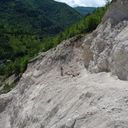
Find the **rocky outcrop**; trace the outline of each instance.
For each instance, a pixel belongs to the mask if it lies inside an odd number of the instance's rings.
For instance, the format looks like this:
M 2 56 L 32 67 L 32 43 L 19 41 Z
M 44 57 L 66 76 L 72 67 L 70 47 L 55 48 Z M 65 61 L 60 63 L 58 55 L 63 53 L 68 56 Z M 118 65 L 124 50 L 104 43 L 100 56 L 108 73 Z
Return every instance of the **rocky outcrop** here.
M 87 36 L 84 42 L 84 46 L 83 44 L 84 50 L 84 59 L 85 67 L 91 72 L 111 71 L 113 73 L 111 74 L 117 75 L 120 79 L 127 80 L 128 80 L 128 7 L 128 1 L 126 0 L 115 0 L 117 1 L 112 1 L 112 2 L 108 10 L 102 20 L 102 22 L 93 33 Z
M 128 90 L 127 81 L 123 81 L 119 80 L 116 76 L 112 76 L 110 73 L 102 72 L 103 71 L 110 71 L 122 79 L 127 79 L 127 72 L 128 48 L 127 35 L 128 29 L 127 24 L 127 20 L 120 18 L 120 23 L 118 20 L 110 18 L 111 13 L 109 11 L 105 14 L 109 17 L 105 16 L 102 22 L 94 32 L 86 37 L 81 36 L 72 38 L 63 42 L 55 48 L 48 51 L 44 53 L 40 53 L 37 57 L 30 61 L 26 70 L 16 87 L 8 93 L 0 96 L 0 128 L 128 128 Z M 114 8 L 118 8 L 119 4 L 124 7 L 121 3 L 125 1 L 121 0 L 115 0 L 111 5 L 109 9 Z M 94 72 L 101 72 L 96 74 L 88 72 L 84 67 L 85 66 L 89 71 Z M 81 45 L 84 40 L 84 55 Z
M 65 86 L 70 86 L 70 79 L 75 79 L 81 76 L 80 71 L 84 69 L 82 56 L 83 52 L 81 47 L 80 47 L 85 37 L 81 36 L 79 37 L 75 37 L 63 42 L 56 48 L 50 50 L 44 53 L 41 53 L 35 58 L 29 62 L 28 67 L 26 71 L 23 75 L 18 84 L 12 91 L 4 95 L 0 95 L 0 128 L 50 128 L 57 125 L 63 125 L 68 128 L 73 127 L 75 123 L 75 119 L 71 119 L 70 121 L 70 117 L 66 122 L 66 124 L 62 122 L 57 124 L 58 120 L 66 120 L 66 116 L 68 111 L 70 111 L 71 107 L 70 105 L 66 111 L 65 107 L 68 97 L 71 97 L 75 95 L 74 89 L 73 94 L 70 95 L 70 91 L 72 94 L 72 86 L 70 89 Z M 63 69 L 63 77 L 61 74 L 61 66 Z M 71 104 L 73 105 L 75 101 Z
M 10 92 L 8 94 L 0 95 L 0 128 L 117 128 L 119 127 L 124 128 L 128 127 L 127 119 L 128 121 L 128 109 L 127 111 L 128 99 L 127 93 L 128 89 L 127 82 L 121 81 L 116 78 L 112 78 L 109 73 L 89 74 L 84 67 L 83 54 L 82 50 L 81 45 L 85 37 L 76 37 L 62 42 L 57 48 L 49 50 L 45 53 L 40 53 L 39 56 L 30 61 L 27 69 L 20 80 L 17 86 Z M 63 67 L 63 77 L 61 74 L 61 67 Z

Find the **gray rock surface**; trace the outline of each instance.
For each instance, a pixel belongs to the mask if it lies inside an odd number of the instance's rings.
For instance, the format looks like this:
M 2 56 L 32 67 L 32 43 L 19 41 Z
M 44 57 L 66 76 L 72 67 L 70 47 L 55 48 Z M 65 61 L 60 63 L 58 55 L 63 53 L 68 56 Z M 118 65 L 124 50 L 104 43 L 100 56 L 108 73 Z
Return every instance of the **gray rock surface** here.
M 83 45 L 84 49 L 84 59 L 85 67 L 91 72 L 111 71 L 113 75 L 117 75 L 120 79 L 124 80 L 128 80 L 128 7 L 128 1 L 126 0 L 117 0 L 112 2 L 108 10 L 102 20 L 102 22 L 93 33 L 87 36 L 85 40 Z
M 9 93 L 0 95 L 0 128 L 128 128 L 128 81 L 122 81 L 115 76 L 110 73 L 102 72 L 96 74 L 94 73 L 92 74 L 85 69 L 83 64 L 92 72 L 107 71 L 111 71 L 113 74 L 118 75 L 119 78 L 126 79 L 127 75 L 127 30 L 127 21 L 122 20 L 122 17 L 120 22 L 116 22 L 116 24 L 112 24 L 109 17 L 105 22 L 100 24 L 96 30 L 90 35 L 86 37 L 75 37 L 61 43 L 57 48 L 49 50 L 45 53 L 40 53 L 39 56 L 30 61 L 27 69 L 20 80 L 17 86 Z M 121 1 L 119 0 L 112 3 L 114 7 Z M 84 40 L 84 58 L 83 55 L 83 51 L 81 45 Z M 61 74 L 61 67 L 63 67 L 63 77 Z
M 40 55 L 34 59 L 30 61 L 30 62 L 26 71 L 23 75 L 20 81 L 16 87 L 10 92 L 8 94 L 0 95 L 0 128 L 127 128 L 128 126 L 127 119 L 128 121 L 128 95 L 127 97 L 128 89 L 127 82 L 123 81 L 111 76 L 110 73 L 104 73 L 92 74 L 88 73 L 84 67 L 83 52 L 81 47 L 78 47 L 84 38 L 84 36 L 78 40 L 74 38 L 63 42 L 55 49 L 53 49 L 45 53 L 40 53 Z M 61 74 L 60 67 L 62 66 L 64 70 L 64 74 L 62 77 Z M 67 74 L 68 71 L 71 74 Z

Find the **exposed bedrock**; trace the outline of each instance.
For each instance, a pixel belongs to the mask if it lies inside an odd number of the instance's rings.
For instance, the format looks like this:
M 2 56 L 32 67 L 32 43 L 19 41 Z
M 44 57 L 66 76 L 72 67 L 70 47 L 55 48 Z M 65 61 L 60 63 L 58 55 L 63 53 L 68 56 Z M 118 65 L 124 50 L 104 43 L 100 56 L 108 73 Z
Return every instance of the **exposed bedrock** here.
M 89 35 L 86 38 L 83 45 L 84 49 L 84 62 L 85 66 L 90 72 L 94 72 L 111 71 L 113 75 L 117 75 L 120 79 L 127 80 L 128 80 L 128 14 L 128 1 L 126 0 L 117 0 L 112 2 L 108 10 L 103 18 L 101 24 L 97 27 L 98 28 Z

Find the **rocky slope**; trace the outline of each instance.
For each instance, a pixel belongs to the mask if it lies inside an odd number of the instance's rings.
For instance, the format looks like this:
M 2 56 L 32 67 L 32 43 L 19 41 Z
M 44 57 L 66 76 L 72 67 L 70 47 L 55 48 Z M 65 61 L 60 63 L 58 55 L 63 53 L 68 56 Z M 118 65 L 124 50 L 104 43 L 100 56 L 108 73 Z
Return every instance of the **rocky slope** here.
M 120 7 L 124 8 L 124 4 L 119 3 L 124 0 L 119 0 L 114 3 L 112 3 L 102 22 L 96 30 L 92 34 L 85 37 L 75 37 L 61 43 L 57 48 L 50 50 L 45 53 L 40 53 L 40 55 L 34 59 L 30 61 L 28 67 L 26 71 L 23 75 L 16 88 L 7 94 L 0 95 L 0 128 L 128 128 L 128 95 L 127 97 L 128 90 L 127 81 L 121 81 L 115 76 L 110 73 L 103 72 L 95 74 L 96 73 L 91 74 L 84 68 L 84 64 L 91 72 L 105 71 L 109 71 L 118 70 L 117 65 L 120 61 L 126 61 L 127 56 L 122 57 L 122 60 L 120 58 L 122 54 L 125 50 L 124 43 L 126 46 L 126 34 L 124 33 L 127 28 L 127 21 L 125 17 L 125 21 L 120 17 L 120 21 L 110 18 L 111 16 L 109 10 Z M 119 56 L 117 51 L 124 47 L 123 51 L 119 52 Z M 83 51 L 81 45 L 84 42 L 83 46 L 85 50 L 83 55 Z M 115 62 L 111 63 L 108 60 L 112 58 Z M 103 66 L 106 64 L 105 55 L 107 60 L 107 66 Z M 120 75 L 116 72 L 113 73 L 120 77 Z M 119 57 L 118 60 L 114 58 Z M 123 75 L 126 77 L 127 73 Z M 116 52 L 113 50 L 117 49 Z M 119 29 L 120 33 L 117 31 Z M 123 66 L 125 67 L 125 62 Z
M 85 62 L 84 60 L 85 66 L 87 69 L 92 72 L 110 71 L 113 73 L 111 74 L 117 75 L 120 79 L 127 80 L 128 80 L 128 14 L 128 1 L 126 0 L 115 0 L 117 1 L 113 1 L 107 12 L 102 20 L 102 22 L 98 27 L 92 34 L 88 36 L 84 42 L 84 52 L 85 50 L 84 56 Z
M 84 37 L 80 37 L 74 38 L 63 42 L 55 49 L 53 49 L 45 53 L 41 53 L 38 57 L 30 61 L 27 71 L 23 75 L 19 83 L 16 88 L 7 94 L 0 96 L 0 128 L 115 128 L 127 128 L 128 126 L 127 119 L 128 121 L 128 111 L 127 107 L 128 103 L 128 96 L 127 98 L 128 89 L 127 82 L 121 81 L 116 78 L 111 76 L 110 73 L 106 73 L 92 74 L 88 73 L 84 67 L 83 52 L 81 47 Z M 63 69 L 63 73 L 61 76 L 61 66 Z

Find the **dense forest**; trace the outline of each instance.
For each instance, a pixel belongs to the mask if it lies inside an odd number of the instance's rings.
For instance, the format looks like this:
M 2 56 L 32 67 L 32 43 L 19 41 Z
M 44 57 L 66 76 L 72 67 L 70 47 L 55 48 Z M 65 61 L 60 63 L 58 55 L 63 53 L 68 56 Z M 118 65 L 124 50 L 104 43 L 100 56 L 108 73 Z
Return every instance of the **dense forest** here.
M 0 75 L 5 75 L 7 76 L 14 71 L 19 74 L 19 73 L 23 73 L 25 69 L 26 65 L 28 61 L 28 60 L 37 55 L 37 54 L 40 50 L 40 47 L 43 41 L 43 36 L 39 35 L 35 35 L 25 32 L 22 31 L 22 30 L 7 26 L 1 23 L 0 26 L 0 58 L 1 62 Z M 3 66 L 2 67 L 2 62 L 5 65 Z
M 13 74 L 15 74 L 21 76 L 24 71 L 26 70 L 28 61 L 34 57 L 40 52 L 45 52 L 50 49 L 53 48 L 55 48 L 61 41 L 65 40 L 74 36 L 85 35 L 93 31 L 98 25 L 100 23 L 103 16 L 106 11 L 109 4 L 108 4 L 101 8 L 97 8 L 91 15 L 87 15 L 79 22 L 78 22 L 67 28 L 63 31 L 57 34 L 56 36 L 52 37 L 44 37 L 43 35 L 33 34 L 31 32 L 25 31 L 21 29 L 17 29 L 13 27 L 8 26 L 2 23 L 0 23 L 0 76 L 4 76 L 4 79 L 8 77 Z
M 73 8 L 81 14 L 84 15 L 92 14 L 94 11 L 95 9 L 96 11 L 96 7 L 85 7 L 80 6 Z
M 82 15 L 75 10 L 69 6 L 63 3 L 60 3 L 53 0 L 0 0 L 0 22 L 4 23 L 6 25 L 12 26 L 19 29 L 22 28 L 22 30 L 28 31 L 35 34 L 39 34 L 48 35 L 48 36 L 57 34 L 61 30 L 63 30 L 73 24 L 82 19 Z

